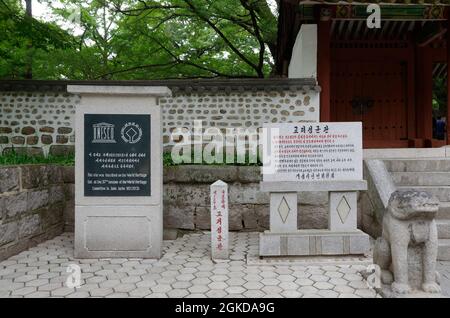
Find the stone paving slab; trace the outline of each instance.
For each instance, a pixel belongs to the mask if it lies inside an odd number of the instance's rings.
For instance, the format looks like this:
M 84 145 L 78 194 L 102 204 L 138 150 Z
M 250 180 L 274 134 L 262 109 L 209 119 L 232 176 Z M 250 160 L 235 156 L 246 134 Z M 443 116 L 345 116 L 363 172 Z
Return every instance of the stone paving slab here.
M 439 261 L 437 265 L 437 269 L 440 274 L 441 278 L 441 282 L 442 294 L 445 296 L 450 297 L 450 261 Z
M 265 264 L 247 265 L 247 255 L 257 255 L 259 233 L 230 233 L 230 261 L 214 262 L 210 258 L 210 232 L 188 234 L 174 241 L 164 241 L 164 252 L 161 260 L 135 259 L 73 259 L 73 234 L 66 233 L 10 258 L 0 263 L 0 297 L 60 297 L 75 298 L 98 297 L 178 297 L 203 297 L 226 298 L 242 297 L 255 298 L 282 297 L 290 298 L 311 297 L 379 297 L 374 290 L 370 289 L 359 273 L 365 269 L 366 265 L 331 265 Z M 66 281 L 69 274 L 66 269 L 72 264 L 80 265 L 82 271 L 80 288 L 67 288 Z

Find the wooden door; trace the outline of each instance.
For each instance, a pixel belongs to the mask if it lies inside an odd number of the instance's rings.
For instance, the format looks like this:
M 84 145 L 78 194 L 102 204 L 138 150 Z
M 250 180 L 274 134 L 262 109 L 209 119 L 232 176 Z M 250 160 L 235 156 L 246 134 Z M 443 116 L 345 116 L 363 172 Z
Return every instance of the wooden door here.
M 331 80 L 331 117 L 333 121 L 363 121 L 363 140 L 364 148 L 408 147 L 406 84 L 406 65 L 399 62 L 371 61 L 336 61 L 332 63 Z

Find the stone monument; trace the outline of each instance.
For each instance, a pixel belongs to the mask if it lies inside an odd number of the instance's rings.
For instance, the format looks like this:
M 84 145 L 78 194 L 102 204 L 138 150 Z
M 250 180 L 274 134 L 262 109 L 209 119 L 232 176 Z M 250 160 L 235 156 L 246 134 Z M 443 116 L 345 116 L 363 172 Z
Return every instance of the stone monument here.
M 393 193 L 389 201 L 387 212 L 383 218 L 383 225 L 382 236 L 376 240 L 374 250 L 374 263 L 380 267 L 381 271 L 382 295 L 386 297 L 420 297 L 427 296 L 426 293 L 439 295 L 441 290 L 437 280 L 439 275 L 436 271 L 436 263 L 438 248 L 437 227 L 434 219 L 439 209 L 439 201 L 427 192 L 412 190 L 401 190 Z
M 225 182 L 218 180 L 210 186 L 211 192 L 211 256 L 213 260 L 220 259 L 228 259 L 229 255 L 229 234 L 228 230 L 229 226 L 228 193 L 228 186 Z
M 263 146 L 263 180 L 260 185 L 261 191 L 270 193 L 270 230 L 260 234 L 260 256 L 289 256 L 362 255 L 370 250 L 369 236 L 357 228 L 357 190 L 367 190 L 367 183 L 362 178 L 362 126 L 358 121 L 349 123 L 298 123 L 268 124 L 264 126 L 265 142 Z M 298 202 L 297 193 L 303 191 L 325 191 L 329 193 L 329 228 L 325 230 L 297 230 L 297 210 Z
M 76 108 L 75 219 L 75 258 L 110 258 L 119 257 L 160 258 L 163 230 L 162 219 L 162 156 L 161 113 L 158 103 L 158 97 L 171 95 L 170 90 L 164 87 L 136 86 L 98 86 L 68 85 L 68 92 L 81 95 L 81 102 Z

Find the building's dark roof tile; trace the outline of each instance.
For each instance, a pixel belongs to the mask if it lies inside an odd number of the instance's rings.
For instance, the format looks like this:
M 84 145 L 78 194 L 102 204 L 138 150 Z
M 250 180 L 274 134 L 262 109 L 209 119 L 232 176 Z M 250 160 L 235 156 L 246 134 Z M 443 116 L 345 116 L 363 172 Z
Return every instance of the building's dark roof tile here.
M 133 86 L 167 86 L 175 93 L 186 92 L 184 93 L 203 92 L 209 91 L 214 92 L 222 91 L 227 92 L 258 91 L 305 90 L 312 90 L 321 91 L 316 80 L 312 78 L 294 79 L 277 78 L 275 79 L 234 79 L 218 80 L 214 79 L 210 80 L 203 79 L 201 80 L 159 80 L 137 81 L 52 81 L 30 80 L 0 80 L 0 91 L 13 91 L 42 92 L 46 91 L 57 92 L 67 92 L 67 85 L 92 85 Z

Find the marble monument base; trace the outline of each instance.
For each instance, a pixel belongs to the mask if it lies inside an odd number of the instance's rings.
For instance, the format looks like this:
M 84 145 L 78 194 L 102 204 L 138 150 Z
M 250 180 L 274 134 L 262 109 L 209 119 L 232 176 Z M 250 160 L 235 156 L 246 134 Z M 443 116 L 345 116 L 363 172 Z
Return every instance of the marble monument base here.
M 112 209 L 110 206 L 77 206 L 75 209 L 76 213 L 75 226 L 75 249 L 74 254 L 75 258 L 151 258 L 160 259 L 162 251 L 162 230 L 163 225 L 162 212 L 162 205 L 156 206 L 117 206 Z
M 359 230 L 346 231 L 341 232 L 326 230 L 297 230 L 299 231 L 288 233 L 278 233 L 267 231 L 260 234 L 259 253 L 260 257 L 269 256 L 319 256 L 342 255 L 362 255 L 369 252 L 370 246 L 369 235 Z

